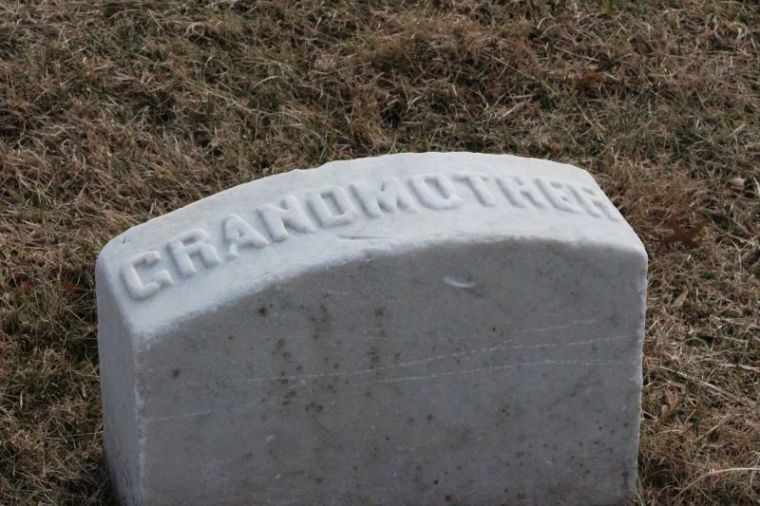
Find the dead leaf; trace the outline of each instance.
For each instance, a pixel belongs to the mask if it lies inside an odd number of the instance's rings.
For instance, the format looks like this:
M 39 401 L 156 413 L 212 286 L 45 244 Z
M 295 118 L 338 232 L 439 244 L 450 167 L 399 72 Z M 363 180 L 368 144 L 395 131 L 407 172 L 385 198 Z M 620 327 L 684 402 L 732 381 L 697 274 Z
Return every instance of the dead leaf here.
M 575 77 L 575 82 L 579 89 L 584 90 L 599 90 L 608 80 L 608 76 L 593 67 L 577 70 Z
M 597 70 L 589 68 L 582 71 L 580 76 L 581 80 L 588 84 L 600 85 L 606 83 L 607 79 L 605 75 Z
M 683 304 L 685 300 L 689 293 L 689 289 L 687 288 L 679 295 L 676 298 L 673 303 L 673 307 L 676 308 L 680 308 Z
M 69 294 L 73 294 L 77 292 L 79 288 L 76 284 L 69 282 L 64 282 L 63 284 L 63 288 L 65 292 Z
M 669 244 L 679 242 L 694 248 L 698 247 L 697 237 L 709 222 L 708 220 L 703 219 L 698 222 L 691 228 L 685 228 L 678 224 L 679 215 L 675 215 L 666 221 L 666 226 L 672 230 L 671 235 L 663 239 L 663 244 Z
M 661 409 L 660 418 L 666 418 L 675 412 L 677 408 L 680 401 L 680 394 L 671 390 L 665 390 L 666 403 L 661 405 Z

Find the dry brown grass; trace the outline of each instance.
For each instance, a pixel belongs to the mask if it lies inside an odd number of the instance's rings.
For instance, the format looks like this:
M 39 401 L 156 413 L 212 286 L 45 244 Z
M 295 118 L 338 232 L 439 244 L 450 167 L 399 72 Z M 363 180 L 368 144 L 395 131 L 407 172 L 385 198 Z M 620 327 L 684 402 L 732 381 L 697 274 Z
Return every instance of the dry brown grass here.
M 109 238 L 130 226 L 210 194 L 263 175 L 338 159 L 400 151 L 466 150 L 546 157 L 590 168 L 644 240 L 651 258 L 639 496 L 644 504 L 757 504 L 760 500 L 760 152 L 760 7 L 754 2 L 546 2 L 541 5 L 484 1 L 356 2 L 217 1 L 210 5 L 119 0 L 110 2 L 44 1 L 32 5 L 4 2 L 0 10 L 0 504 L 98 504 L 111 501 L 102 462 L 93 269 L 96 254 Z M 668 224 L 680 226 L 681 236 L 702 219 L 706 225 L 690 242 L 668 241 Z

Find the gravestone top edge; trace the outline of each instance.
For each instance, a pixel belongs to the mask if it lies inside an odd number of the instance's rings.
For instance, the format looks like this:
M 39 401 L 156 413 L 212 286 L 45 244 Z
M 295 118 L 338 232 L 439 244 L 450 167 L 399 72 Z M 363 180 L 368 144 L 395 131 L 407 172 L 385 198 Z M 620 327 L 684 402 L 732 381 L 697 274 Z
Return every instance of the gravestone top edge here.
M 99 254 L 96 271 L 98 290 L 110 290 L 134 339 L 145 340 L 195 313 L 208 310 L 234 298 L 303 272 L 375 255 L 396 254 L 437 244 L 504 240 L 510 238 L 559 242 L 571 245 L 596 245 L 634 252 L 646 261 L 646 251 L 636 235 L 586 170 L 555 162 L 513 156 L 460 153 L 403 153 L 370 158 L 330 162 L 316 169 L 296 170 L 258 179 L 216 194 L 127 230 L 108 243 Z

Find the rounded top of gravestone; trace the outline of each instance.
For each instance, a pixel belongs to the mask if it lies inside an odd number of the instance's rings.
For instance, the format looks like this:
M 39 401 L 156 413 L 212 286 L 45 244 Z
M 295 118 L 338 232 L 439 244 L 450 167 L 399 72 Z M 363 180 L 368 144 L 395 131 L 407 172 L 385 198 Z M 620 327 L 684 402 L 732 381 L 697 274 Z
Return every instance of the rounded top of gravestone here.
M 565 247 L 599 247 L 647 258 L 641 241 L 586 171 L 567 164 L 513 156 L 466 153 L 406 153 L 329 163 L 315 169 L 291 171 L 239 185 L 132 228 L 110 241 L 99 254 L 96 271 L 100 299 L 102 289 L 135 338 L 137 348 L 148 346 L 152 337 L 188 318 L 300 274 L 381 255 L 400 255 L 410 251 L 466 243 L 521 240 L 557 243 L 558 251 Z

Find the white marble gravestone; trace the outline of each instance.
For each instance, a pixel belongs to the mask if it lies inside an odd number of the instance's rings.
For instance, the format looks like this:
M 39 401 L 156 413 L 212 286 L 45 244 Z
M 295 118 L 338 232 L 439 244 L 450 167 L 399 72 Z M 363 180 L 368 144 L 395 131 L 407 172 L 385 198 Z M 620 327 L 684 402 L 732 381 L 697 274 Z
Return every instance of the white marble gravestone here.
M 98 318 L 106 453 L 116 489 L 125 505 L 374 505 L 621 504 L 632 494 L 636 472 L 647 256 L 641 242 L 587 172 L 568 165 L 519 157 L 462 153 L 396 154 L 391 156 L 330 163 L 314 170 L 289 172 L 238 186 L 128 230 L 105 246 L 97 262 Z

